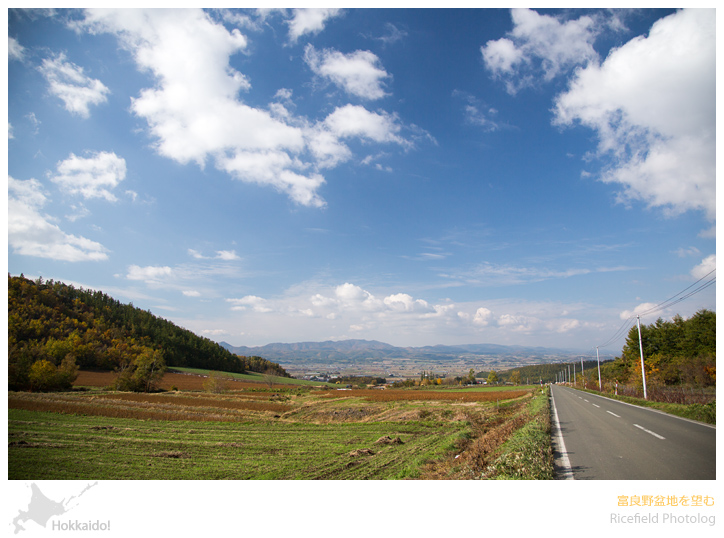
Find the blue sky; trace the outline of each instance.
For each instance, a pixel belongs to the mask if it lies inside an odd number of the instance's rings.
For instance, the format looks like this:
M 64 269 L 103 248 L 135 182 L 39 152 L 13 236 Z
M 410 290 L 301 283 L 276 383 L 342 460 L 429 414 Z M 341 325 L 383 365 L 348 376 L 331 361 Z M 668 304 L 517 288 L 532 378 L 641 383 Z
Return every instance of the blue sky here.
M 188 10 L 149 11 L 8 11 L 8 271 L 104 291 L 214 340 L 240 345 L 351 338 L 375 339 L 403 346 L 486 342 L 591 349 L 608 341 L 632 314 L 649 311 L 715 269 L 715 12 L 711 10 L 266 10 Z M 715 285 L 668 309 L 655 309 L 641 321 L 715 308 Z M 624 341 L 618 338 L 608 349 L 618 353 Z

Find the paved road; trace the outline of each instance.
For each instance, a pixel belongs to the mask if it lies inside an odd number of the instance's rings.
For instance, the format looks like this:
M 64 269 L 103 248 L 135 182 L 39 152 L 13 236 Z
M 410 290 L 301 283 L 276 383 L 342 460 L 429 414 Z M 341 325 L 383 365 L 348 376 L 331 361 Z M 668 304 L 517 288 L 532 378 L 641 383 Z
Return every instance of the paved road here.
M 557 476 L 564 479 L 661 480 L 691 480 L 716 479 L 716 428 L 710 426 L 558 385 L 553 385 L 551 389 L 553 421 L 553 433 Z

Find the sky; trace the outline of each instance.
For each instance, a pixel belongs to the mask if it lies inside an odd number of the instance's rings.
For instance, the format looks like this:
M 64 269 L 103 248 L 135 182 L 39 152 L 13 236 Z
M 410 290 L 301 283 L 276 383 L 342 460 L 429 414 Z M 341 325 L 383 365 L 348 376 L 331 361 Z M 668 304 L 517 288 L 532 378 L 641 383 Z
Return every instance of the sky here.
M 8 271 L 103 291 L 216 341 L 251 346 L 277 342 L 367 339 L 403 346 L 485 343 L 529 345 L 620 352 L 628 325 L 638 312 L 643 324 L 716 307 L 714 284 L 669 307 L 660 303 L 697 290 L 716 276 L 715 10 L 339 9 L 271 10 L 8 10 Z

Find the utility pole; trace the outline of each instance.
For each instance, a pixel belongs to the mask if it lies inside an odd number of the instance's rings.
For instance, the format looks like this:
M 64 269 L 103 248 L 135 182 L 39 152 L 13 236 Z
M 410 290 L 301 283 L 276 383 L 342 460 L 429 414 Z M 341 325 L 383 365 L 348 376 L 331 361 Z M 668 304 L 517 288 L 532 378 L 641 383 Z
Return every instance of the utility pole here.
M 598 370 L 599 386 L 599 391 L 601 391 L 602 390 L 601 375 L 600 367 L 599 350 L 598 346 L 596 347 L 597 355 Z
M 643 385 L 644 399 L 647 399 L 647 391 L 645 374 L 644 359 L 642 341 L 640 321 L 640 317 L 641 316 L 637 315 L 637 323 L 639 339 L 640 355 L 641 359 L 641 363 L 642 377 Z
M 570 385 L 570 364 L 567 365 L 568 373 L 568 381 Z
M 576 386 L 576 382 L 575 369 L 575 361 L 573 364 L 573 373 L 574 387 Z
M 585 382 L 584 367 L 583 358 L 581 355 L 581 373 L 584 386 L 584 390 L 586 387 Z

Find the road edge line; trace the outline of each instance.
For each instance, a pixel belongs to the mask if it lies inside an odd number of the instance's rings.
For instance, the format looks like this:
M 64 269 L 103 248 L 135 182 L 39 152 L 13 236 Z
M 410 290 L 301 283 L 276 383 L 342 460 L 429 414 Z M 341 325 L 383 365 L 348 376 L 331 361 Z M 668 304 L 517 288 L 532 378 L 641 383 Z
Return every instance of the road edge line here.
M 563 438 L 559 420 L 552 390 L 550 391 L 551 397 L 551 405 L 553 413 L 553 420 L 555 427 L 555 441 L 559 448 L 560 457 L 555 459 L 559 462 L 558 466 L 563 468 L 564 472 L 563 473 L 562 479 L 567 480 L 575 480 L 567 453 Z

